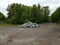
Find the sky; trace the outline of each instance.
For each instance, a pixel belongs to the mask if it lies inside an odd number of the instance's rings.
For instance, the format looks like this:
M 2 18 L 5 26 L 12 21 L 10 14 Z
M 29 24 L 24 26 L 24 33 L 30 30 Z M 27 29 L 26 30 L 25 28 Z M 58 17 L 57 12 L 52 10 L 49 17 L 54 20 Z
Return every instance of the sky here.
M 13 3 L 19 3 L 30 6 L 31 5 L 35 4 L 39 4 L 43 7 L 44 6 L 49 6 L 50 12 L 51 15 L 60 5 L 60 0 L 0 0 L 0 12 L 1 12 L 5 15 L 7 15 L 7 11 L 6 10 L 8 6 L 9 5 Z

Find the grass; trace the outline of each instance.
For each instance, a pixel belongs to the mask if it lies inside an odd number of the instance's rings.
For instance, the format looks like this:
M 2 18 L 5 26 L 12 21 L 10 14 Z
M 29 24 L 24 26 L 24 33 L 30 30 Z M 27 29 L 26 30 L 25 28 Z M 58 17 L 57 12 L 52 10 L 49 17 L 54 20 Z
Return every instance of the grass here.
M 0 27 L 3 26 L 15 26 L 11 24 L 0 23 Z
M 60 23 L 55 23 L 59 26 L 60 26 Z

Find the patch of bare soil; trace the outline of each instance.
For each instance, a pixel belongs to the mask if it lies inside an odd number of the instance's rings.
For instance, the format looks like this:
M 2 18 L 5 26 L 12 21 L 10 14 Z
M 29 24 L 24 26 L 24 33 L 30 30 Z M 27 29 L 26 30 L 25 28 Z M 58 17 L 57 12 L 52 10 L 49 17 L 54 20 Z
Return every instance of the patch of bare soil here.
M 4 39 L 0 38 L 0 45 L 60 45 L 60 27 L 55 24 L 51 23 L 47 24 L 41 24 L 39 28 L 20 28 L 16 26 L 10 27 L 12 26 L 8 27 L 0 27 L 0 35 L 2 35 L 3 35 Z M 1 37 L 2 37 L 3 36 L 1 36 Z M 5 36 L 5 37 L 4 38 L 4 36 Z

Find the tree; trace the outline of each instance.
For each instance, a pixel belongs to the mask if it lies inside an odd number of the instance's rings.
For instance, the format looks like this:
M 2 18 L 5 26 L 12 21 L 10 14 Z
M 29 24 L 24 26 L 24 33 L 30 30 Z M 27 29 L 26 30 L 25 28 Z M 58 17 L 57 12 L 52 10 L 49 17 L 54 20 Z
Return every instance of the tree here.
M 56 22 L 60 23 L 60 7 L 58 7 L 54 13 L 53 12 L 51 16 L 52 18 L 52 22 Z
M 43 19 L 42 14 L 42 10 L 40 4 L 38 4 L 37 9 L 37 23 L 42 23 L 42 17 Z
M 10 7 L 9 5 L 7 9 L 8 13 L 8 18 L 10 23 L 15 24 L 20 24 L 25 22 L 29 19 L 27 19 L 28 13 L 27 15 L 28 10 L 28 6 L 27 6 L 20 4 L 16 4 L 14 3 L 10 5 Z
M 28 21 L 31 21 L 37 23 L 47 22 L 49 13 L 49 7 L 48 6 L 41 8 L 40 4 L 36 5 L 35 3 L 33 6 L 28 6 L 20 4 L 14 3 L 10 5 L 9 5 L 7 9 L 8 13 L 8 17 L 9 23 L 14 24 L 19 24 L 24 23 Z
M 48 22 L 48 16 L 50 13 L 49 8 L 50 7 L 46 6 L 42 8 L 43 18 L 43 22 Z
M 31 8 L 31 19 L 29 19 L 33 22 L 36 22 L 37 12 L 37 6 L 34 4 Z
M 31 21 L 37 23 L 41 23 L 41 17 L 42 13 L 40 12 L 42 12 L 41 9 L 40 4 L 38 4 L 38 6 L 34 4 L 31 8 Z
M 15 24 L 19 24 L 21 21 L 22 12 L 21 9 L 21 4 L 17 4 L 16 2 L 16 4 L 14 3 L 10 5 L 7 9 L 8 13 L 8 17 L 9 23 Z
M 8 13 L 8 18 L 10 18 L 15 15 L 18 14 L 16 15 L 21 14 L 22 14 L 21 9 L 21 4 L 17 4 L 16 2 L 16 4 L 14 3 L 10 5 L 9 5 L 7 9 Z
M 0 12 L 0 23 L 3 23 L 6 19 L 7 18 L 3 15 L 4 14 Z

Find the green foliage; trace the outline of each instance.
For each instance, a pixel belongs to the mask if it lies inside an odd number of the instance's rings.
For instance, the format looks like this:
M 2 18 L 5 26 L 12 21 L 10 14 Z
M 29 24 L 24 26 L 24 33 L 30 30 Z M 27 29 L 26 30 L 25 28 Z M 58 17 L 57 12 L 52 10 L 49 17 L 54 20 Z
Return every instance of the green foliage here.
M 20 4 L 15 3 L 17 4 L 14 3 L 10 5 L 9 5 L 7 9 L 8 13 L 8 17 L 9 23 L 14 24 L 21 24 L 25 22 L 30 21 L 37 23 L 40 23 L 47 22 L 49 13 L 49 7 L 48 6 L 41 8 L 40 4 L 36 5 L 35 3 L 33 6 L 28 6 Z
M 3 23 L 6 19 L 6 18 L 0 11 L 0 23 Z
M 60 7 L 58 7 L 54 13 L 53 13 L 51 17 L 52 17 L 52 22 L 60 23 Z
M 53 12 L 51 16 L 48 15 L 50 14 L 49 7 L 48 6 L 42 7 L 41 8 L 40 4 L 37 5 L 35 4 L 31 6 L 27 6 L 22 4 L 14 3 L 10 5 L 9 4 L 7 9 L 8 13 L 8 17 L 6 18 L 0 11 L 0 22 L 1 24 L 4 23 L 17 24 L 22 24 L 28 21 L 31 21 L 35 23 L 40 23 L 53 22 L 60 23 L 60 7 L 58 7 L 54 13 Z
M 42 14 L 43 12 L 42 16 L 43 15 L 42 19 L 43 17 L 42 21 L 44 22 L 48 22 L 48 18 L 49 16 L 48 15 L 50 14 L 49 7 L 47 6 L 42 8 Z
M 31 20 L 32 22 L 36 22 L 37 18 L 37 6 L 35 5 L 34 4 L 31 8 Z

